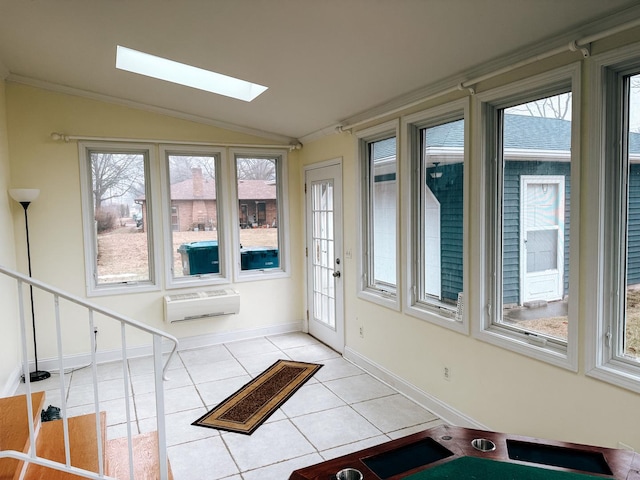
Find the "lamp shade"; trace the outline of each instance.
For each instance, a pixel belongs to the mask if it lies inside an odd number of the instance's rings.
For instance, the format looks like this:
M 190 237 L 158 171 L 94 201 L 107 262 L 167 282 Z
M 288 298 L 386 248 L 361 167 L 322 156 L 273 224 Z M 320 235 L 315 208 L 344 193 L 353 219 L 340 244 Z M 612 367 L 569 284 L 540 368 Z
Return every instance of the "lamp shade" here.
M 29 203 L 35 201 L 39 195 L 40 191 L 39 189 L 27 189 L 21 188 L 23 189 L 10 189 L 9 192 L 10 196 L 16 201 L 21 203 L 23 202 L 27 202 Z

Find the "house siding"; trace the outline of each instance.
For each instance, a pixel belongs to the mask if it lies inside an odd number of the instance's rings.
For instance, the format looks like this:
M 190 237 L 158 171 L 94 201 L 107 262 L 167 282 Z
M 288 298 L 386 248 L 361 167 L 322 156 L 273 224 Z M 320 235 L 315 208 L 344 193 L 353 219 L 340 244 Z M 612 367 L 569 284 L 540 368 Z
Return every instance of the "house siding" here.
M 629 204 L 628 233 L 628 247 L 627 284 L 631 285 L 640 283 L 640 165 L 631 163 L 629 173 L 629 189 L 630 195 L 628 200 Z
M 441 246 L 441 298 L 456 301 L 459 293 L 463 291 L 463 191 L 464 183 L 463 179 L 464 163 L 451 164 L 438 166 L 438 170 L 443 172 L 442 177 L 433 179 L 427 174 L 427 185 L 430 189 L 440 204 Z M 434 170 L 431 167 L 428 171 Z
M 515 161 L 505 161 L 504 169 L 503 238 L 503 305 L 521 304 L 520 289 L 520 178 L 524 175 L 563 175 L 565 179 L 564 243 L 564 255 L 563 296 L 567 294 L 569 285 L 570 217 L 570 162 Z

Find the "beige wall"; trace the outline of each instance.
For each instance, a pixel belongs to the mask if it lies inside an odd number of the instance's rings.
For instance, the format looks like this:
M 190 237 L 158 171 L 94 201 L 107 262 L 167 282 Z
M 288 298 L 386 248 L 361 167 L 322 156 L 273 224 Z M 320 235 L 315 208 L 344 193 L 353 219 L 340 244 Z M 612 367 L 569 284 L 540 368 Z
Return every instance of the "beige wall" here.
M 13 269 L 16 261 L 15 244 L 13 224 L 13 218 L 22 219 L 22 207 L 12 200 L 8 193 L 8 188 L 19 185 L 10 183 L 9 155 L 7 133 L 5 93 L 5 81 L 0 78 L 0 265 Z M 18 322 L 14 321 L 17 317 L 15 282 L 0 274 L 0 326 L 2 330 L 0 337 L 0 397 L 3 393 L 3 388 L 16 368 L 19 360 L 19 345 Z
M 84 254 L 79 177 L 78 147 L 76 142 L 53 141 L 49 135 L 53 132 L 90 136 L 144 138 L 204 142 L 271 144 L 264 139 L 122 106 L 57 93 L 8 82 L 6 90 L 11 176 L 12 183 L 41 189 L 40 197 L 29 209 L 33 273 L 35 277 L 76 295 L 85 296 Z M 302 321 L 302 262 L 293 254 L 290 278 L 245 282 L 233 285 L 241 294 L 241 314 L 169 325 L 163 321 L 163 291 L 92 298 L 99 304 L 166 331 L 180 338 L 203 336 L 286 325 Z M 88 352 L 88 337 L 76 333 L 86 328 L 87 317 L 70 311 L 62 322 L 65 333 L 65 354 L 72 355 Z M 290 157 L 289 182 L 292 188 L 291 219 L 299 218 L 298 175 L 295 151 Z M 54 338 L 51 307 L 37 305 L 39 338 Z M 119 336 L 118 328 L 103 323 L 99 328 L 98 346 L 102 349 L 114 349 Z M 53 343 L 44 342 L 39 346 L 39 358 L 46 359 L 53 355 Z M 290 241 L 295 250 L 300 242 L 300 235 L 294 226 Z M 23 238 L 17 238 L 18 258 L 24 258 Z M 149 343 L 149 339 L 134 336 L 129 345 Z M 14 214 L 14 228 L 21 226 L 20 219 Z M 20 263 L 21 272 L 26 267 Z
M 460 334 L 358 298 L 356 294 L 357 263 L 360 247 L 357 242 L 358 208 L 357 186 L 358 180 L 355 137 L 346 133 L 331 135 L 305 145 L 301 155 L 302 164 L 308 165 L 337 157 L 343 157 L 344 203 L 344 248 L 354 251 L 353 258 L 346 260 L 343 266 L 345 297 L 346 346 L 371 363 L 434 397 L 474 420 L 494 430 L 615 447 L 622 441 L 640 451 L 640 430 L 637 422 L 640 405 L 640 395 L 586 376 L 584 370 L 585 298 L 580 300 L 580 371 L 574 373 L 477 340 L 470 334 Z M 479 218 L 471 218 L 471 229 L 466 232 L 472 258 L 468 272 L 471 279 L 478 279 L 481 227 Z M 566 63 L 576 60 L 576 56 L 564 56 L 491 81 L 493 87 Z M 472 148 L 471 161 L 471 205 L 479 202 L 478 173 L 479 153 Z M 583 126 L 588 124 L 588 61 L 583 64 Z M 597 252 L 581 250 L 580 255 L 581 278 L 587 275 Z M 449 101 L 449 97 L 401 113 L 395 117 Z M 471 325 L 479 323 L 481 311 L 469 311 Z M 445 364 L 452 373 L 451 381 L 444 381 L 442 373 Z M 401 231 L 398 241 L 404 251 L 407 243 L 405 231 Z M 588 169 L 586 149 L 580 162 L 583 173 Z M 584 208 L 581 213 L 583 223 L 589 214 Z M 359 336 L 359 325 L 364 326 L 364 339 Z M 472 282 L 469 297 L 477 295 Z M 584 285 L 579 285 L 584 297 Z M 399 159 L 402 166 L 406 159 Z M 584 229 L 580 234 L 589 235 Z

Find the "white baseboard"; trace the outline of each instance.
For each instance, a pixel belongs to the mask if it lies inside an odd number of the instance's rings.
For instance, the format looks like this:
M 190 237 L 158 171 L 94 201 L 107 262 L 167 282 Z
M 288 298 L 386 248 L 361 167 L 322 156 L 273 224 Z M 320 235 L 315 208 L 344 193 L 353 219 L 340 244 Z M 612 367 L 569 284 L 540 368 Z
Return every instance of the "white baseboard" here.
M 5 384 L 3 389 L 0 393 L 0 398 L 2 398 L 14 395 L 14 394 L 18 387 L 20 382 L 21 382 L 22 370 L 20 365 L 17 365 L 14 369 L 10 374 Z
M 302 331 L 303 321 L 297 321 L 285 324 L 221 333 L 200 335 L 191 337 L 179 338 L 178 351 L 187 350 L 225 343 L 287 333 Z M 91 353 L 83 353 L 82 354 L 68 355 L 63 358 L 63 369 L 68 370 L 85 366 L 91 364 Z M 107 350 L 97 350 L 96 359 L 98 364 L 122 360 L 122 348 Z M 4 396 L 13 395 L 21 380 L 22 370 L 19 364 L 6 383 L 2 391 Z M 153 352 L 151 344 L 127 348 L 127 358 L 133 358 L 151 355 Z M 39 359 L 38 365 L 39 369 L 53 372 L 59 370 L 59 364 L 58 359 L 51 358 L 47 359 Z M 172 344 L 163 341 L 163 352 L 167 353 L 171 350 Z M 35 366 L 33 362 L 30 362 L 30 369 L 33 370 Z
M 404 380 L 381 366 L 348 347 L 345 347 L 344 358 L 352 362 L 365 370 L 370 374 L 387 384 L 408 398 L 422 406 L 446 422 L 456 426 L 486 430 L 491 429 L 475 420 Z

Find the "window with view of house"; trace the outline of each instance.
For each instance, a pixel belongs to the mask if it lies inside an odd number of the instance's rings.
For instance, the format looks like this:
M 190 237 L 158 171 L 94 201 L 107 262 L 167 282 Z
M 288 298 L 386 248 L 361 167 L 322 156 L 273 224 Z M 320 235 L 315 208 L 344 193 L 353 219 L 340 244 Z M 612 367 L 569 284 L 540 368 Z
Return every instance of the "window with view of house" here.
M 282 221 L 284 208 L 283 203 L 284 153 L 275 154 L 250 154 L 235 152 L 233 161 L 235 178 L 236 207 L 238 218 L 237 232 L 238 232 L 240 277 L 252 274 L 279 272 L 284 270 L 284 254 L 285 240 Z
M 594 164 L 604 173 L 598 191 L 604 191 L 600 209 L 602 241 L 599 245 L 602 269 L 599 276 L 603 279 L 594 298 L 594 308 L 589 310 L 593 317 L 591 335 L 594 346 L 587 359 L 591 375 L 640 392 L 640 235 L 640 115 L 640 56 L 637 49 L 627 49 L 612 56 L 606 54 L 594 60 L 595 105 L 603 114 L 594 119 L 593 130 L 602 134 L 594 137 Z
M 520 83 L 520 88 L 507 87 L 482 95 L 483 102 L 486 147 L 485 156 L 487 203 L 487 260 L 485 268 L 488 287 L 485 306 L 486 317 L 480 332 L 482 338 L 567 368 L 576 369 L 576 321 L 569 313 L 573 310 L 571 273 L 577 252 L 571 245 L 571 220 L 577 205 L 574 189 L 578 187 L 571 181 L 578 157 L 573 113 L 576 76 L 575 66 Z
M 87 268 L 87 282 L 89 293 L 112 292 L 118 289 L 144 289 L 155 285 L 151 210 L 145 203 L 151 196 L 149 183 L 150 151 L 147 146 L 118 146 L 80 142 L 79 146 L 81 163 L 83 199 L 83 215 L 85 226 L 85 256 Z
M 409 265 L 411 284 L 407 297 L 407 312 L 411 314 L 456 330 L 466 331 L 467 327 L 463 320 L 465 202 L 465 166 L 466 162 L 465 137 L 465 124 L 466 102 L 456 102 L 439 108 L 411 115 L 405 119 L 405 128 L 411 165 L 410 192 L 408 202 L 411 206 L 410 224 L 412 240 L 409 245 L 412 260 Z
M 362 208 L 362 240 L 361 283 L 360 294 L 364 297 L 395 308 L 399 308 L 397 292 L 398 278 L 397 245 L 397 199 L 398 195 L 397 160 L 397 121 L 358 132 L 361 168 Z
M 220 201 L 217 185 L 220 167 L 220 153 L 205 148 L 185 147 L 178 149 L 162 146 L 161 151 L 164 159 L 167 179 L 165 189 L 170 204 L 171 226 L 168 256 L 171 258 L 171 282 L 183 283 L 189 280 L 203 280 L 221 276 L 224 271 L 223 243 L 219 235 L 220 215 Z

